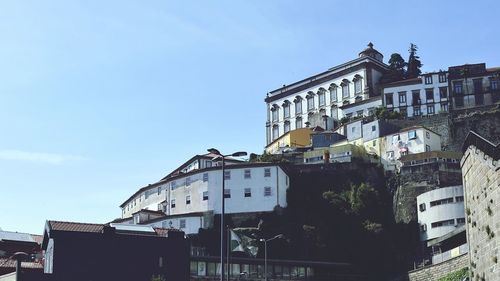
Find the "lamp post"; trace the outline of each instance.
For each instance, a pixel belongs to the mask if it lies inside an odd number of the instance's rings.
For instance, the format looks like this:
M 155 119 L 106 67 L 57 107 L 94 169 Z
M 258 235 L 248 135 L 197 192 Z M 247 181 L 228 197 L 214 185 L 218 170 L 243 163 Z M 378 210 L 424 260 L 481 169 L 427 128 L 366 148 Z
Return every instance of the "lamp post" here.
M 221 159 L 222 180 L 221 201 L 221 207 L 220 230 L 220 254 L 221 270 L 220 281 L 224 281 L 224 235 L 225 232 L 224 227 L 225 203 L 224 191 L 225 189 L 225 158 L 229 156 L 236 157 L 240 157 L 248 154 L 245 152 L 241 151 L 226 155 L 221 154 L 220 151 L 214 148 L 207 149 L 208 152 L 217 156 L 212 159 L 212 161 L 217 161 L 215 160 Z M 228 277 L 229 280 L 229 274 Z
M 264 258 L 265 266 L 265 281 L 267 281 L 268 276 L 267 261 L 267 242 L 269 242 L 275 239 L 279 238 L 283 238 L 284 235 L 283 234 L 279 234 L 269 239 L 260 239 L 261 242 L 264 242 L 265 246 L 265 260 Z
M 21 252 L 16 252 L 11 258 L 15 260 L 16 260 L 16 275 L 15 280 L 18 281 L 24 279 L 19 276 L 22 274 L 21 262 L 24 260 L 27 260 L 29 256 L 27 253 Z

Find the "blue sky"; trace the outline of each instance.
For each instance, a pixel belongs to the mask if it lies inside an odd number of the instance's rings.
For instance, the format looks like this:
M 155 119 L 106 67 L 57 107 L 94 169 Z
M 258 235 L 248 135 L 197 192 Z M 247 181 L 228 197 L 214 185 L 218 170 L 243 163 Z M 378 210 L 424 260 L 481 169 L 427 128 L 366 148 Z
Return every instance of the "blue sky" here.
M 156 181 L 193 155 L 205 153 L 207 147 L 216 147 L 225 153 L 240 150 L 261 153 L 265 143 L 265 95 L 269 91 L 355 58 L 370 40 L 387 60 L 392 52 L 400 52 L 406 59 L 409 42 L 418 44 L 424 72 L 445 69 L 451 65 L 486 62 L 489 67 L 500 66 L 498 18 L 499 6 L 494 0 L 458 4 L 454 1 L 143 1 L 35 1 L 12 0 L 0 2 L 0 229 L 41 234 L 46 219 L 104 223 L 120 216 L 119 205 L 140 187 Z

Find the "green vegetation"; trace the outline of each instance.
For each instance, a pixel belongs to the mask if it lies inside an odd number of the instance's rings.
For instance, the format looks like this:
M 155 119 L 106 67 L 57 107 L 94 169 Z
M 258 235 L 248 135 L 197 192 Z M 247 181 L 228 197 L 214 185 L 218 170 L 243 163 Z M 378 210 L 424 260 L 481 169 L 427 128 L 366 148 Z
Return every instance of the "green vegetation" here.
M 438 281 L 460 281 L 464 280 L 464 278 L 468 277 L 469 272 L 468 269 L 469 268 L 463 268 L 459 270 L 458 270 L 438 279 Z
M 269 154 L 265 152 L 262 152 L 264 153 L 260 155 L 252 153 L 251 153 L 249 158 L 249 162 L 263 162 L 282 163 L 286 163 L 289 161 L 286 159 L 281 155 Z
M 377 109 L 376 107 L 375 116 L 378 117 L 376 118 L 381 120 L 394 119 L 404 119 L 405 115 L 399 112 L 395 111 L 390 111 L 386 109 L 388 108 L 382 107 L 378 107 Z
M 166 278 L 164 276 L 160 275 L 154 275 L 151 277 L 151 281 L 166 281 Z

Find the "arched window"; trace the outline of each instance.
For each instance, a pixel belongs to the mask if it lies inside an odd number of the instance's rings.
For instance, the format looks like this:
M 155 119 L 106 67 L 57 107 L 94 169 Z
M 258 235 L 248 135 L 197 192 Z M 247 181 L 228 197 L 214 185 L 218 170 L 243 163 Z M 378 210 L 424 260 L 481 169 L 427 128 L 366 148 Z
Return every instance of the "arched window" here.
M 274 125 L 272 129 L 272 133 L 273 141 L 277 139 L 279 136 L 279 127 L 278 125 Z
M 338 120 L 338 108 L 336 106 L 332 106 L 330 110 L 330 114 L 333 119 Z
M 279 120 L 279 106 L 275 104 L 274 104 L 271 109 L 272 118 L 272 122 L 278 122 Z
M 330 102 L 332 103 L 337 102 L 337 92 L 338 86 L 336 84 L 332 83 L 329 88 L 330 96 Z
M 285 119 L 288 118 L 290 118 L 290 102 L 287 100 L 285 100 L 282 106 L 283 108 L 283 114 Z
M 285 121 L 284 124 L 284 133 L 286 133 L 290 131 L 290 123 L 289 121 Z
M 307 97 L 306 95 L 307 103 L 307 110 L 309 111 L 314 110 L 314 93 L 312 92 L 308 92 Z
M 324 107 L 326 103 L 325 96 L 326 90 L 324 88 L 320 88 L 318 91 L 318 97 L 319 107 Z
M 359 75 L 357 73 L 353 79 L 354 85 L 354 91 L 355 95 L 359 95 L 362 94 L 362 80 L 363 78 Z
M 297 117 L 295 123 L 295 128 L 298 129 L 302 128 L 303 124 L 302 126 L 302 119 L 301 117 Z
M 355 98 L 355 102 L 359 102 L 362 101 L 362 96 L 356 96 Z
M 343 98 L 348 98 L 349 96 L 349 83 L 350 83 L 347 79 L 343 79 L 345 80 L 342 80 L 341 86 L 342 90 L 342 98 L 345 99 Z
M 296 115 L 298 115 L 302 114 L 302 98 L 299 96 L 297 96 L 294 101 L 295 105 L 295 111 Z

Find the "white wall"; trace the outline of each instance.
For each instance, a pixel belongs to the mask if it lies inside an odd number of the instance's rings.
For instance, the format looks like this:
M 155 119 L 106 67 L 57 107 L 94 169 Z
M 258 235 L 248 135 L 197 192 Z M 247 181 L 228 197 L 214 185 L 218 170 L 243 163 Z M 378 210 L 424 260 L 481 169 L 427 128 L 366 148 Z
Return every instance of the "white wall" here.
M 424 241 L 440 237 L 454 230 L 458 226 L 457 219 L 460 218 L 465 218 L 464 202 L 459 200 L 457 202 L 457 197 L 464 197 L 463 187 L 461 186 L 454 186 L 442 188 L 430 191 L 417 196 L 417 209 L 418 221 L 421 226 L 426 224 L 426 231 L 421 231 L 420 236 L 422 241 Z M 442 204 L 431 207 L 431 202 L 438 200 L 445 199 L 447 198 L 453 198 L 453 203 Z M 432 223 L 448 220 L 454 219 L 453 225 L 449 225 L 436 227 L 432 228 Z M 421 211 L 420 208 L 421 204 L 425 204 L 425 210 Z
M 172 228 L 179 229 L 185 232 L 185 234 L 197 234 L 200 228 L 203 228 L 204 222 L 203 216 L 193 216 L 187 215 L 185 216 L 179 216 L 168 218 L 168 217 L 162 220 L 156 221 L 152 223 L 148 223 L 144 224 L 150 226 L 160 228 Z M 181 222 L 183 219 L 185 223 L 185 227 L 181 227 Z

